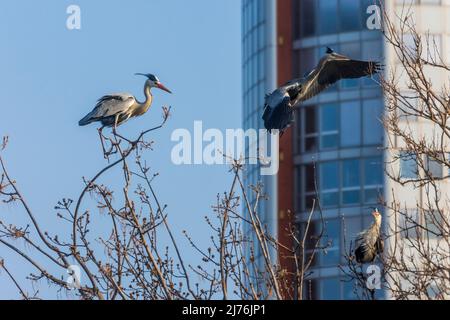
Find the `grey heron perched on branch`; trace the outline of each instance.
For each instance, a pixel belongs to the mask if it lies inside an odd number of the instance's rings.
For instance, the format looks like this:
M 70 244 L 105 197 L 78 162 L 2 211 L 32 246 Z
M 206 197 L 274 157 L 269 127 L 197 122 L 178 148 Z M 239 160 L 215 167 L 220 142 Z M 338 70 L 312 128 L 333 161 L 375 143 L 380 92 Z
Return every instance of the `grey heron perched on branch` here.
M 359 263 L 369 263 L 374 261 L 375 257 L 383 252 L 384 248 L 384 243 L 381 237 L 381 224 L 382 218 L 380 214 L 376 208 L 372 213 L 374 219 L 374 223 L 370 227 L 358 234 L 356 241 L 357 249 L 356 247 L 355 253 L 356 261 Z
M 126 93 L 118 93 L 106 95 L 100 98 L 92 111 L 79 121 L 79 126 L 84 126 L 94 122 L 101 122 L 102 126 L 100 130 L 104 127 L 113 127 L 113 131 L 118 126 L 132 117 L 140 116 L 146 113 L 152 104 L 153 97 L 151 91 L 152 88 L 158 88 L 172 94 L 172 92 L 163 85 L 157 77 L 152 74 L 148 74 L 136 73 L 136 75 L 141 75 L 146 77 L 147 79 L 144 86 L 144 92 L 146 99 L 144 102 L 139 102 L 133 95 Z
M 345 56 L 335 53 L 332 49 L 327 48 L 326 54 L 319 62 L 316 68 L 311 71 L 302 78 L 293 79 L 266 96 L 263 117 L 265 128 L 270 132 L 274 129 L 278 129 L 282 134 L 286 129 L 294 120 L 294 109 L 298 103 L 308 100 L 339 80 L 344 79 L 358 78 L 375 74 L 382 70 L 382 66 L 378 62 L 353 60 Z

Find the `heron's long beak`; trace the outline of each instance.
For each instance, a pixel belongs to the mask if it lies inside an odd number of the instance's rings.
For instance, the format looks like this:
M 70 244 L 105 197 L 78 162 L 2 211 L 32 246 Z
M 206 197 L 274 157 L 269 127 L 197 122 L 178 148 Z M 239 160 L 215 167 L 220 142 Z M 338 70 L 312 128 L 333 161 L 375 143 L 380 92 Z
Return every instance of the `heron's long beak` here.
M 156 84 L 158 88 L 171 94 L 173 93 L 166 87 L 161 83 L 157 82 L 159 83 Z

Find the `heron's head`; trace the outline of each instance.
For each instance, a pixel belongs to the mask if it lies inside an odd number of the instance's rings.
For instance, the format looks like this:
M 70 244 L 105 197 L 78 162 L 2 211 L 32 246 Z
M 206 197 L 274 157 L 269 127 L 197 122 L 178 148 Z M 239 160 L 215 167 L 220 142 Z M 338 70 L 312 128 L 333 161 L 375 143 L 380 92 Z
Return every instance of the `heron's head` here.
M 378 225 L 381 224 L 382 217 L 379 211 L 375 208 L 372 213 L 373 216 L 375 220 Z
M 137 73 L 134 75 L 141 75 L 147 78 L 147 82 L 150 87 L 158 88 L 169 93 L 172 93 L 168 88 L 164 86 L 156 76 L 152 74 L 147 74 Z
M 327 47 L 326 54 L 329 55 L 330 55 L 336 58 L 347 59 L 347 57 L 341 54 L 336 53 L 334 50 L 329 47 Z

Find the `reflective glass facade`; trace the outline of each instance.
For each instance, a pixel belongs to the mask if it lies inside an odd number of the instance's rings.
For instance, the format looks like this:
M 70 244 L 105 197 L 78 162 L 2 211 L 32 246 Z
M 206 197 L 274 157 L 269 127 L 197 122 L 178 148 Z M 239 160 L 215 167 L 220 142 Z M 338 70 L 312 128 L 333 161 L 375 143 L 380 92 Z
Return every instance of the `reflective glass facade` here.
M 312 299 L 355 299 L 352 286 L 343 281 L 343 275 L 338 266 L 343 260 L 343 253 L 349 250 L 350 240 L 354 240 L 355 234 L 372 222 L 367 207 L 374 206 L 383 194 L 383 176 L 382 161 L 383 130 L 380 120 L 383 110 L 383 100 L 382 91 L 374 80 L 366 78 L 341 81 L 312 99 L 299 106 L 296 118 L 294 145 L 294 154 L 296 170 L 296 197 L 295 202 L 296 218 L 301 230 L 305 230 L 305 223 L 314 201 L 319 201 L 324 214 L 326 234 L 323 245 L 329 244 L 328 249 L 318 254 L 313 263 L 311 280 L 305 289 L 305 297 Z M 383 60 L 383 43 L 379 30 L 366 30 L 366 8 L 373 2 L 362 0 L 293 0 L 293 29 L 294 33 L 293 46 L 293 59 L 294 77 L 301 77 L 314 68 L 328 47 L 339 53 L 361 60 Z M 314 228 L 318 233 L 321 228 L 321 221 L 313 221 Z M 316 197 L 316 187 L 320 198 Z
M 243 129 L 264 129 L 262 117 L 265 95 L 275 89 L 276 81 L 276 59 L 275 0 L 242 0 L 242 72 L 243 82 Z M 276 190 L 275 186 L 276 176 L 260 176 L 260 165 L 249 165 L 245 167 L 244 179 L 247 186 L 255 185 L 262 183 L 265 192 L 272 195 L 270 201 L 261 200 L 258 212 L 262 223 L 268 226 L 272 234 L 276 237 Z M 260 265 L 260 269 L 264 270 L 263 264 L 259 250 L 259 246 L 254 246 L 255 253 Z M 249 235 L 255 237 L 253 233 L 245 228 L 244 232 Z M 248 189 L 248 194 L 254 201 L 252 192 Z M 248 154 L 248 144 L 246 154 Z
M 372 223 L 372 218 L 368 213 L 380 200 L 389 201 L 388 189 L 397 188 L 386 179 L 383 170 L 387 155 L 383 150 L 385 135 L 380 119 L 384 110 L 383 94 L 377 82 L 368 78 L 341 81 L 298 107 L 295 124 L 291 129 L 293 134 L 292 143 L 294 166 L 294 202 L 295 218 L 301 233 L 305 228 L 306 218 L 311 209 L 313 201 L 319 201 L 323 211 L 327 237 L 323 244 L 330 242 L 328 249 L 315 256 L 312 267 L 312 273 L 305 287 L 304 299 L 355 299 L 353 283 L 343 281 L 343 275 L 338 265 L 343 262 L 343 253 L 349 251 L 349 243 L 358 232 Z M 292 78 L 303 76 L 313 68 L 324 54 L 327 46 L 338 52 L 356 59 L 382 61 L 387 65 L 395 64 L 386 48 L 379 30 L 369 30 L 366 26 L 368 16 L 367 7 L 374 4 L 373 0 L 291 0 L 292 26 L 292 37 L 283 37 L 275 28 L 281 21 L 275 22 L 276 0 L 242 0 L 243 24 L 243 115 L 245 128 L 262 128 L 261 116 L 264 95 L 274 89 L 276 82 L 276 68 L 286 64 L 276 57 L 275 39 L 279 40 L 278 49 L 287 41 L 292 41 Z M 442 6 L 448 6 L 448 0 L 396 0 L 389 2 L 388 11 L 413 3 L 414 8 L 425 6 L 427 10 L 422 10 L 423 32 L 431 35 L 435 44 L 445 52 L 449 52 L 450 38 L 444 23 L 432 19 L 441 13 Z M 276 229 L 276 217 L 278 189 L 283 181 L 269 181 L 271 199 L 263 204 L 264 208 L 261 214 L 267 223 Z M 418 175 L 411 159 L 406 158 L 399 164 L 400 174 L 406 178 L 412 178 Z M 414 208 L 417 200 L 408 190 L 397 189 L 398 196 Z M 248 169 L 246 180 L 249 185 L 263 179 L 259 175 L 259 167 Z M 428 170 L 437 177 L 443 174 L 442 168 L 429 161 Z M 313 234 L 320 232 L 322 220 L 313 220 L 309 229 Z M 313 250 L 313 242 L 305 244 L 309 250 Z M 403 234 L 404 238 L 418 236 L 413 234 Z M 376 294 L 383 296 L 382 290 Z M 404 41 L 409 42 L 407 34 Z M 287 209 L 291 204 L 284 204 Z

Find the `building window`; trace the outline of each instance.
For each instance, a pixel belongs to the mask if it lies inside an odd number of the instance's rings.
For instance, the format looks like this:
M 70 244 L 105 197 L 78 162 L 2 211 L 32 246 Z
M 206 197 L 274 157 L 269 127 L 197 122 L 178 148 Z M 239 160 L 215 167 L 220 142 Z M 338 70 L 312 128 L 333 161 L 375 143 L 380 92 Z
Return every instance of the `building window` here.
M 442 229 L 444 224 L 443 213 L 436 210 L 433 210 L 429 211 L 425 211 L 424 213 L 424 217 L 426 238 L 429 239 L 436 239 L 442 236 Z
M 316 7 L 316 0 L 300 0 L 300 15 L 297 15 L 298 18 L 300 16 L 299 22 L 300 26 L 300 34 L 304 37 L 313 36 L 315 33 L 315 25 L 316 21 L 315 17 Z
M 407 151 L 403 151 L 399 153 L 400 167 L 400 178 L 407 179 L 416 179 L 418 176 L 418 172 L 417 157 L 415 153 Z
M 423 4 L 436 5 L 440 5 L 441 4 L 441 0 L 422 0 L 420 1 L 422 5 Z
M 420 230 L 417 212 L 417 209 L 408 209 L 404 212 L 399 212 L 399 224 L 400 234 L 402 238 L 409 239 L 417 239 L 419 234 Z
M 337 300 L 341 299 L 340 290 L 341 285 L 341 281 L 338 277 L 334 277 L 332 278 L 325 278 L 321 280 L 321 284 L 322 290 L 321 299 L 326 300 Z
M 301 114 L 302 110 L 298 107 L 295 111 L 295 121 L 293 125 L 293 133 L 294 137 L 293 152 L 295 154 L 300 154 L 302 151 L 301 146 L 302 148 L 302 132 L 303 124 L 301 123 L 302 119 Z
M 355 285 L 355 281 L 344 281 L 342 282 L 343 292 L 343 300 L 360 300 L 361 292 L 361 288 L 357 285 Z
M 303 148 L 304 152 L 314 152 L 318 150 L 318 135 L 319 137 L 318 129 L 318 125 L 317 110 L 316 106 L 310 106 L 304 109 L 304 118 L 303 127 L 305 128 L 304 143 Z
M 420 1 L 416 0 L 396 0 L 396 4 L 404 6 L 408 7 L 406 6 L 416 4 Z
M 437 61 L 441 58 L 443 53 L 442 46 L 442 35 L 438 34 L 428 34 L 424 36 L 424 43 L 425 48 L 422 52 L 422 57 L 424 60 L 431 61 Z
M 399 5 L 404 6 L 407 8 L 411 5 L 416 5 L 420 3 L 422 5 L 440 5 L 442 1 L 442 0 L 401 0 L 396 0 L 396 4 Z
M 359 1 L 351 0 L 339 0 L 339 8 L 340 28 L 342 32 L 359 30 L 361 27 L 360 12 Z
M 427 155 L 426 156 L 426 174 L 432 178 L 442 178 L 443 176 L 443 167 L 442 163 L 433 159 Z
M 360 216 L 354 216 L 348 217 L 346 216 L 343 220 L 342 233 L 342 237 L 343 241 L 348 246 L 342 250 L 344 250 L 348 252 L 350 248 L 354 249 L 354 244 L 358 234 L 363 228 L 362 221 L 362 217 Z
M 416 58 L 418 54 L 418 49 L 416 44 L 414 40 L 414 36 L 413 35 L 409 33 L 405 33 L 403 36 L 404 47 L 407 54 L 411 56 L 411 58 Z
M 307 300 L 316 300 L 320 299 L 320 280 L 318 279 L 312 279 L 308 280 L 305 280 L 305 282 L 303 288 L 303 298 Z
M 359 101 L 353 101 L 351 102 L 347 102 L 341 103 L 340 108 L 340 137 L 341 147 L 357 146 L 361 144 L 361 110 Z
M 342 205 L 352 204 L 356 204 L 360 203 L 360 185 L 361 187 L 360 178 L 360 161 L 357 159 L 352 159 L 348 160 L 344 160 L 342 163 L 342 198 Z
M 318 17 L 320 17 L 317 22 L 320 34 L 329 34 L 338 33 L 337 23 L 338 13 L 337 0 L 319 0 L 319 8 Z
M 380 40 L 372 40 L 370 41 L 366 41 L 362 42 L 362 59 L 369 61 L 378 61 L 382 60 L 382 45 Z M 374 74 L 376 75 L 368 76 L 364 77 L 362 81 L 364 86 L 369 87 L 379 86 L 379 74 Z
M 373 40 L 367 41 L 367 40 L 362 42 L 362 57 L 367 60 L 379 61 L 382 57 L 382 44 L 380 40 Z M 370 82 L 374 83 L 374 80 Z
M 363 100 L 363 140 L 365 145 L 382 144 L 383 131 L 381 122 L 382 118 L 383 107 L 384 105 L 382 99 Z
M 301 135 L 302 145 L 301 152 L 317 152 L 319 149 L 319 145 L 321 150 L 334 149 L 339 146 L 339 105 L 335 104 L 327 104 L 319 107 L 315 106 L 310 106 L 303 108 L 301 126 L 299 134 Z M 303 129 L 304 134 L 300 133 Z
M 316 252 L 316 248 L 321 245 L 318 237 L 321 231 L 319 228 L 322 225 L 318 221 L 314 220 L 310 220 L 309 226 L 307 222 L 301 223 L 300 228 L 301 234 L 304 236 L 307 231 L 305 245 L 305 261 L 309 263 L 310 261 L 313 267 L 318 265 L 318 257 L 319 253 Z
M 265 76 L 265 55 L 265 51 L 260 51 L 260 52 L 258 55 L 258 68 L 259 74 L 258 81 L 263 81 Z M 264 97 L 264 95 L 261 96 Z
M 322 243 L 322 246 L 327 247 L 321 254 L 320 262 L 321 266 L 337 266 L 340 262 L 341 255 L 340 252 L 340 242 L 341 232 L 340 223 L 340 219 L 333 219 L 325 222 L 325 236 L 321 239 Z
M 322 105 L 320 109 L 321 111 L 321 116 L 320 120 L 321 124 L 321 148 L 324 149 L 337 148 L 339 143 L 339 134 L 338 130 L 339 120 L 338 109 L 338 105 L 334 104 L 328 104 L 326 105 Z
M 383 170 L 382 161 L 380 157 L 373 157 L 364 159 L 364 203 L 378 203 L 378 197 L 381 193 L 383 182 Z
M 435 60 L 442 56 L 443 51 L 442 48 L 442 36 L 439 34 L 428 34 L 422 35 L 423 46 L 424 46 L 423 50 L 417 47 L 417 43 L 413 34 L 407 33 L 403 35 L 403 40 L 405 49 L 409 55 L 413 58 L 417 57 L 420 51 L 422 59 L 429 61 Z
M 339 161 L 334 161 L 332 162 L 325 162 L 321 164 L 320 169 L 320 180 L 321 200 L 321 204 L 325 207 L 339 206 Z
M 303 77 L 307 75 L 312 69 L 316 67 L 317 62 L 317 58 L 316 49 L 314 48 L 305 48 L 300 51 L 299 59 L 300 59 L 299 63 L 300 67 L 298 77 Z
M 293 35 L 295 39 L 311 37 L 319 35 L 336 34 L 342 32 L 349 32 L 362 30 L 365 26 L 368 17 L 367 8 L 375 3 L 371 0 L 297 0 L 293 0 L 292 10 L 294 19 L 293 24 Z M 441 0 L 424 0 L 434 3 Z
M 417 121 L 417 115 L 415 110 L 418 110 L 419 104 L 419 100 L 417 96 L 415 96 L 413 92 L 407 91 L 403 91 L 401 94 L 403 98 L 398 101 L 398 107 L 397 114 L 399 118 L 399 120 L 403 120 L 407 122 L 412 121 Z
M 303 176 L 304 178 L 304 185 L 303 189 L 304 197 L 304 204 L 302 207 L 307 210 L 312 208 L 316 197 L 316 188 L 315 173 L 315 169 L 313 164 L 309 164 L 304 166 L 303 167 L 303 173 L 299 178 L 300 180 Z
M 321 231 L 320 224 L 317 220 L 311 220 L 309 224 L 305 223 L 302 224 L 302 234 L 304 234 L 307 229 L 308 233 L 306 238 L 305 247 L 307 251 L 311 251 L 315 250 L 318 245 L 318 235 L 319 235 Z
M 328 161 L 317 164 L 318 172 L 318 191 L 320 195 L 320 204 L 326 208 L 335 207 L 343 205 L 352 205 L 364 203 L 370 204 L 377 203 L 383 188 L 383 170 L 381 157 L 370 157 L 372 158 L 354 159 L 346 159 L 339 161 Z M 303 171 L 297 177 L 301 192 L 300 196 L 299 203 L 304 203 L 298 208 L 304 210 L 312 209 L 313 200 L 317 197 L 315 182 L 314 164 L 306 164 L 301 167 Z

